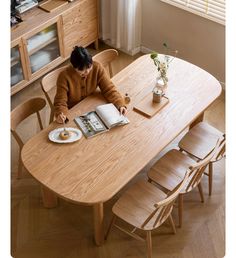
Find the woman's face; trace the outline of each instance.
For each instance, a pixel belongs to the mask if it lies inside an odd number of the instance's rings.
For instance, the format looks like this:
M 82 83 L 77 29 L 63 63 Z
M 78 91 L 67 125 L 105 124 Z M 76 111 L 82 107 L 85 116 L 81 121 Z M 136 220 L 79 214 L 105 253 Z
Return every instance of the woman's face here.
M 86 78 L 92 69 L 92 63 L 91 66 L 82 70 L 80 70 L 76 69 L 77 73 L 82 77 L 80 78 Z

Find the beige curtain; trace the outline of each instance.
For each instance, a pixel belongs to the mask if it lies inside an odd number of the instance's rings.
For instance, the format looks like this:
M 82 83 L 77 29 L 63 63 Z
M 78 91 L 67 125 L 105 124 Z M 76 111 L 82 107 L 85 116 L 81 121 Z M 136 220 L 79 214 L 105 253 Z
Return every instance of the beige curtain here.
M 141 39 L 141 0 L 100 0 L 100 38 L 106 42 L 107 44 L 112 46 L 132 55 L 136 54 L 140 51 Z

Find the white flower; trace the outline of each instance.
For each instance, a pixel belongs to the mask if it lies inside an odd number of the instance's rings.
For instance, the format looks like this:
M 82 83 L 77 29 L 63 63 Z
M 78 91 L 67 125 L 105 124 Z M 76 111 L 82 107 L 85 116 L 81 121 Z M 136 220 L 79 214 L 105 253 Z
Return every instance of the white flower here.
M 167 71 L 169 67 L 169 64 L 173 61 L 175 57 L 172 57 L 172 58 L 168 55 L 160 55 L 156 52 L 152 52 L 150 56 L 154 63 L 157 68 L 158 74 L 159 76 L 162 80 L 165 85 L 168 81 L 167 75 Z M 167 50 L 171 50 L 170 49 L 165 42 L 163 45 Z M 176 49 L 175 52 L 175 56 L 176 56 L 178 52 Z
M 166 68 L 166 63 L 162 62 L 161 62 L 159 66 L 161 70 L 166 70 L 167 66 Z

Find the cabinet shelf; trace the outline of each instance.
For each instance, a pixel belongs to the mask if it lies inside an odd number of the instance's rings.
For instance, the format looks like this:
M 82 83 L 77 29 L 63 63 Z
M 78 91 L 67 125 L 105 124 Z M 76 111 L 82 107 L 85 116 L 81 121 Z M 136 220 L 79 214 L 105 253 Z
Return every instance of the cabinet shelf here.
M 59 38 L 55 37 L 51 39 L 46 42 L 43 43 L 39 46 L 29 51 L 28 54 L 30 56 L 42 49 L 52 43 L 56 41 L 57 41 L 57 39 Z
M 11 67 L 12 67 L 20 63 L 20 58 L 19 57 L 17 58 L 13 58 L 11 61 Z

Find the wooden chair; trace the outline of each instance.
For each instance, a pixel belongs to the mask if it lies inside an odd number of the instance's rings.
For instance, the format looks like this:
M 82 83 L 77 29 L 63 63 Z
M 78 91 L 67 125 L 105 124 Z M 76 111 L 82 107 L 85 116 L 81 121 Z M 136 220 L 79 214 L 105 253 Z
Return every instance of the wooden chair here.
M 177 198 L 179 193 L 186 183 L 188 179 L 189 174 L 187 171 L 182 180 L 175 189 L 167 194 L 150 183 L 143 179 L 139 181 L 127 190 L 120 198 L 115 204 L 112 209 L 113 214 L 114 214 L 110 224 L 106 236 L 106 240 L 113 225 L 122 231 L 133 237 L 138 240 L 146 241 L 147 249 L 147 257 L 150 258 L 152 257 L 152 244 L 151 231 L 155 229 L 164 223 L 168 218 L 173 230 L 175 234 L 176 232 L 175 225 L 173 221 L 172 215 L 171 215 L 175 199 Z M 132 226 L 134 230 L 130 231 L 114 223 L 118 217 L 123 220 Z M 142 230 L 146 232 L 146 239 L 145 239 L 135 232 L 138 229 Z
M 54 108 L 53 101 L 50 96 L 49 93 L 49 91 L 56 87 L 57 79 L 60 73 L 66 69 L 69 65 L 65 65 L 67 66 L 64 66 L 52 71 L 45 76 L 43 78 L 41 81 L 41 87 L 49 104 L 50 109 L 50 113 L 49 124 L 54 120 Z
M 190 170 L 190 175 L 187 183 L 185 187 L 181 191 L 178 198 L 179 227 L 183 226 L 182 225 L 183 203 L 183 195 L 186 194 L 196 187 L 198 187 L 202 203 L 204 202 L 204 198 L 201 184 L 201 180 L 203 176 L 205 169 L 211 160 L 216 154 L 220 144 L 222 140 L 215 141 L 215 147 L 208 156 L 204 159 L 198 162 L 180 151 L 174 149 L 169 151 L 154 164 L 148 173 L 148 177 L 150 182 L 154 182 L 162 189 L 167 192 L 172 191 L 179 183 L 183 178 L 187 168 Z
M 20 123 L 28 117 L 36 112 L 38 120 L 41 131 L 43 128 L 42 122 L 39 111 L 43 109 L 46 105 L 46 101 L 42 98 L 37 97 L 39 98 L 33 98 L 21 104 L 11 111 L 11 132 L 13 136 L 16 140 L 20 148 L 19 155 L 19 163 L 17 177 L 21 179 L 22 171 L 22 167 L 23 165 L 21 159 L 21 151 L 23 147 L 24 143 L 19 135 L 16 131 L 17 128 Z
M 93 56 L 93 60 L 98 62 L 102 64 L 105 69 L 109 68 L 108 69 L 110 78 L 113 77 L 113 72 L 111 63 L 118 57 L 118 51 L 114 49 L 107 49 Z
M 221 137 L 223 137 L 222 141 L 216 154 L 213 158 L 209 163 L 208 169 L 208 173 L 204 173 L 208 176 L 209 194 L 210 196 L 212 193 L 213 167 L 213 163 L 222 159 L 225 155 L 225 145 L 226 143 L 225 134 L 224 134 L 215 128 L 205 122 L 200 122 L 191 129 L 180 141 L 178 145 L 181 151 L 184 151 L 190 155 L 198 160 L 203 160 L 211 152 L 215 145 L 215 141 Z

